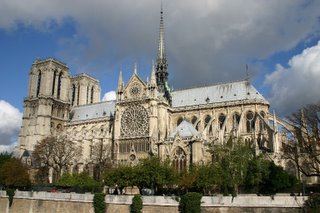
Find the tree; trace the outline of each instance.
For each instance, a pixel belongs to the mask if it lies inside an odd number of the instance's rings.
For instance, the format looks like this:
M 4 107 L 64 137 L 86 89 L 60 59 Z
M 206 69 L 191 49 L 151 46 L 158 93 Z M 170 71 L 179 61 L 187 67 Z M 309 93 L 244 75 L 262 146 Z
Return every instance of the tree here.
M 160 159 L 155 157 L 152 157 L 148 159 L 145 159 L 136 166 L 133 168 L 134 176 L 134 182 L 133 184 L 137 186 L 139 188 L 140 192 L 144 188 L 150 188 L 156 191 L 160 188 L 162 188 L 165 186 L 170 186 L 174 184 L 175 178 L 175 172 L 174 170 L 168 161 L 163 162 L 162 163 Z
M 249 166 L 249 162 L 254 158 L 254 150 L 251 144 L 244 144 L 241 139 L 234 141 L 230 141 L 226 144 L 222 145 L 218 145 L 214 147 L 213 156 L 214 162 L 213 160 L 213 165 L 219 176 L 217 180 L 218 184 L 223 187 L 224 194 L 228 194 L 229 187 L 234 195 L 238 194 L 238 190 L 240 185 L 244 184 L 247 174 Z
M 132 204 L 130 206 L 130 213 L 141 213 L 142 211 L 143 206 L 143 202 L 141 196 L 142 195 L 134 195 L 134 197 L 132 199 Z
M 320 118 L 317 117 L 317 112 L 320 112 L 320 104 L 315 104 L 313 105 L 308 105 L 304 107 L 297 112 L 294 113 L 288 118 L 290 122 L 294 127 L 293 136 L 289 142 L 282 147 L 283 154 L 282 158 L 290 161 L 294 162 L 299 173 L 301 173 L 308 177 L 316 176 L 320 176 L 320 135 L 319 126 Z
M 181 198 L 179 204 L 179 212 L 182 213 L 200 213 L 201 211 L 201 201 L 202 195 L 198 193 L 193 192 L 189 192 L 180 197 Z
M 59 181 L 54 185 L 64 187 L 69 187 L 78 188 L 82 190 L 90 190 L 91 192 L 98 191 L 100 188 L 100 183 L 96 181 L 86 173 L 82 172 L 83 173 L 75 174 L 71 174 L 67 173 L 63 174 Z
M 267 194 L 274 194 L 282 190 L 287 189 L 291 189 L 295 186 L 297 181 L 295 176 L 292 175 L 287 173 L 283 168 L 274 164 L 274 162 L 270 162 L 268 170 L 269 170 L 268 175 L 263 177 L 262 179 L 262 183 L 260 185 L 260 193 Z
M 66 171 L 71 164 L 75 157 L 81 155 L 81 148 L 71 141 L 67 140 L 67 136 L 55 137 L 50 136 L 44 139 L 39 142 L 35 146 L 33 154 L 33 158 L 35 161 L 35 165 L 41 168 L 43 168 L 46 172 L 47 177 L 49 177 L 49 169 L 51 168 L 55 171 L 58 181 L 62 174 L 65 169 Z
M 104 179 L 104 181 L 105 185 L 110 186 L 115 186 L 119 188 L 120 189 L 120 193 L 123 193 L 123 189 L 128 186 L 131 186 L 135 185 L 133 183 L 134 178 L 133 169 L 131 166 L 123 165 L 118 166 L 120 167 L 113 168 L 105 172 Z
M 0 178 L 1 184 L 2 184 L 9 188 L 22 188 L 30 186 L 30 182 L 27 165 L 25 165 L 19 160 L 15 158 L 12 158 L 8 160 L 1 166 L 0 171 Z
M 102 175 L 107 168 L 111 168 L 111 149 L 110 145 L 106 144 L 103 143 L 103 140 L 100 141 L 95 143 L 94 143 L 92 147 L 92 160 L 95 165 L 94 168 L 94 178 L 97 180 L 101 180 Z

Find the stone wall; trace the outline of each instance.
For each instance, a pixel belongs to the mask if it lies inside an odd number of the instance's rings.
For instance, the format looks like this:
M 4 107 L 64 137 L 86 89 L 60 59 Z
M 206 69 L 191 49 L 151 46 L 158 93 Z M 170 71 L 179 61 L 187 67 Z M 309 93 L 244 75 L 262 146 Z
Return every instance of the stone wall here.
M 13 204 L 9 209 L 8 204 L 8 199 L 6 196 L 4 191 L 0 191 L 0 213 L 28 213 L 43 212 L 84 213 L 94 213 L 92 205 L 93 198 L 93 194 L 60 193 L 40 192 L 27 192 L 17 191 L 13 201 Z M 245 212 L 252 213 L 289 213 L 300 212 L 302 206 L 306 197 L 297 197 L 286 195 L 267 196 L 247 195 L 240 195 L 234 198 L 227 196 L 218 195 L 216 196 L 204 196 L 202 199 L 202 213 L 227 213 L 225 212 L 235 213 Z M 143 213 L 178 213 L 178 198 L 174 196 L 143 196 Z M 108 195 L 105 197 L 106 209 L 106 213 L 124 213 L 129 212 L 130 205 L 132 201 L 133 196 L 125 195 Z

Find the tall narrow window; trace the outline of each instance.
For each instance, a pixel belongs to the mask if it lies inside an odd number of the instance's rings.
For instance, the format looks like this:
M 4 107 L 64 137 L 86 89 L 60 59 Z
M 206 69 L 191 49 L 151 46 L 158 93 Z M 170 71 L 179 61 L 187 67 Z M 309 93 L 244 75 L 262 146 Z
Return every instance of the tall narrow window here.
M 219 129 L 222 130 L 226 119 L 226 116 L 224 114 L 220 114 L 218 119 L 219 123 Z
M 238 129 L 240 122 L 240 115 L 236 112 L 235 114 L 234 112 L 233 119 L 233 129 L 236 130 Z
M 176 171 L 180 172 L 186 169 L 186 164 L 187 160 L 186 158 L 186 154 L 182 148 L 181 147 L 177 147 L 174 153 L 173 160 L 172 165 L 173 163 L 173 165 L 176 170 Z
M 254 117 L 254 113 L 252 111 L 248 111 L 250 112 L 247 112 L 246 116 L 247 122 L 246 120 L 247 133 L 248 133 L 252 132 L 255 128 Z
M 89 102 L 89 84 L 87 87 L 86 101 L 87 105 Z
M 75 92 L 76 88 L 74 83 L 72 86 L 72 107 L 74 105 L 75 97 Z
M 183 118 L 181 116 L 177 121 L 177 127 L 183 120 Z
M 61 74 L 60 72 L 58 79 L 58 85 L 57 98 L 59 99 L 60 98 L 61 88 L 62 72 Z
M 41 74 L 42 76 L 41 71 L 39 71 L 38 78 L 37 87 L 36 96 L 38 97 L 40 93 L 41 81 Z
M 204 122 L 204 128 L 206 128 L 209 124 L 209 123 L 211 120 L 211 116 L 210 115 L 206 115 Z
M 80 85 L 79 83 L 77 90 L 78 88 L 77 95 L 77 105 L 79 105 L 79 101 L 80 91 Z
M 53 79 L 52 83 L 53 81 L 52 88 L 52 96 L 54 96 L 54 94 L 55 90 L 54 92 L 55 88 L 56 78 L 57 71 L 55 70 L 53 74 Z
M 93 103 L 94 91 L 94 86 L 92 86 L 91 90 L 91 94 L 90 103 Z

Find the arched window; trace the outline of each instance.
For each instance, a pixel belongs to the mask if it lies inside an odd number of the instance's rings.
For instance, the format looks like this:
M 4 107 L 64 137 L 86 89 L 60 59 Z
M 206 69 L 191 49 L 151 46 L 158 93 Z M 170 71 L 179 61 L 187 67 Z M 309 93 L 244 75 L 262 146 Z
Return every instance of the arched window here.
M 55 88 L 56 78 L 57 71 L 55 70 L 53 74 L 53 79 L 52 83 L 53 81 L 52 86 L 52 95 L 53 97 L 55 90 L 54 92 Z
M 239 112 L 238 114 L 237 112 L 233 114 L 233 129 L 238 129 L 240 122 L 240 117 Z
M 195 117 L 194 115 L 191 120 L 191 123 L 194 124 L 196 123 L 197 119 L 196 115 Z
M 93 103 L 94 91 L 94 86 L 92 86 L 91 90 L 91 94 L 90 103 Z
M 181 116 L 177 121 L 177 127 L 183 120 L 183 118 Z
M 176 170 L 176 171 L 180 172 L 186 169 L 186 165 L 187 161 L 186 158 L 186 154 L 182 148 L 181 147 L 177 147 L 174 152 L 173 157 L 173 161 L 172 163 L 174 167 Z
M 74 105 L 75 97 L 76 87 L 74 83 L 72 86 L 72 105 Z
M 57 98 L 60 98 L 61 88 L 62 72 L 61 74 L 60 72 L 58 79 L 58 85 Z
M 204 120 L 204 128 L 206 128 L 211 120 L 211 116 L 210 115 L 206 115 L 205 119 Z
M 226 116 L 225 115 L 221 113 L 219 116 L 218 120 L 219 122 L 219 129 L 222 130 L 224 124 L 226 119 Z
M 42 75 L 40 70 L 38 76 L 37 87 L 36 96 L 38 97 L 40 93 L 41 81 L 41 75 Z
M 246 115 L 246 118 L 247 122 L 246 120 L 247 133 L 248 133 L 252 132 L 255 128 L 254 115 L 255 114 L 251 111 L 248 111 Z
M 261 120 L 259 121 L 259 125 L 260 131 L 262 131 L 266 129 L 266 128 L 265 124 L 263 120 Z M 260 113 L 260 114 L 263 119 L 265 119 L 265 114 L 262 110 Z

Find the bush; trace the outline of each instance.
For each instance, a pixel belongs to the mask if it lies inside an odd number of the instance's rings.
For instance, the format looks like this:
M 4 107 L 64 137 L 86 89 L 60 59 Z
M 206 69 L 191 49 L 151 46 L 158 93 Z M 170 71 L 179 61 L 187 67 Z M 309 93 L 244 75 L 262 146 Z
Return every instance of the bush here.
M 320 212 L 320 195 L 319 193 L 315 193 L 311 195 L 310 195 L 308 199 L 305 201 L 304 206 L 304 212 L 312 213 L 316 213 Z
M 105 213 L 106 208 L 105 205 L 105 194 L 103 193 L 95 193 L 94 196 L 93 202 L 94 212 L 97 213 Z
M 6 190 L 6 193 L 8 197 L 9 201 L 9 207 L 11 207 L 13 202 L 13 198 L 15 194 L 15 190 L 11 188 L 10 188 Z
M 130 207 L 130 212 L 133 213 L 140 213 L 143 211 L 141 211 L 143 207 L 143 202 L 141 196 L 142 195 L 134 195 L 134 197 L 132 199 L 132 203 Z
M 191 192 L 184 194 L 181 198 L 179 204 L 179 212 L 182 213 L 201 213 L 201 201 L 202 195 L 198 193 L 192 192 Z

